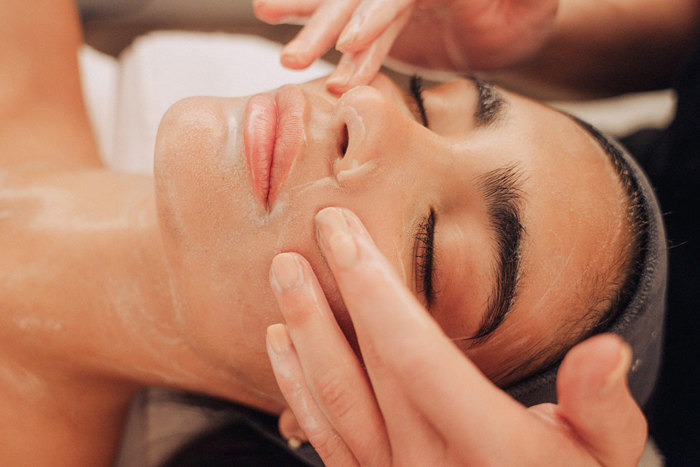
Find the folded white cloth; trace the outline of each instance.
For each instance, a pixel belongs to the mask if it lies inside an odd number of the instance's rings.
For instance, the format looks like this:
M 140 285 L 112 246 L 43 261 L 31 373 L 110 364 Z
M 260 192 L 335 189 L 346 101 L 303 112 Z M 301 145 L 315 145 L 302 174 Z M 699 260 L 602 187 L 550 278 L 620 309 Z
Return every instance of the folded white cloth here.
M 249 95 L 275 88 L 287 83 L 302 83 L 330 73 L 332 65 L 319 61 L 306 70 L 294 71 L 282 67 L 279 62 L 281 46 L 277 43 L 253 36 L 218 33 L 172 32 L 155 32 L 139 38 L 116 59 L 86 47 L 81 51 L 80 60 L 84 94 L 103 160 L 109 167 L 118 170 L 141 172 L 152 172 L 153 152 L 158 124 L 166 109 L 181 98 L 199 95 L 227 97 Z

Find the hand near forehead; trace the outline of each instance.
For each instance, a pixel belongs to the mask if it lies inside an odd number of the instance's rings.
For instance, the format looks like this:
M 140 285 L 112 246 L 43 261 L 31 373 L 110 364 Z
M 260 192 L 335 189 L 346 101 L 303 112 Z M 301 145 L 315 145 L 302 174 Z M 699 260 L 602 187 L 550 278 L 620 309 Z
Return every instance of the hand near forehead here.
M 570 350 L 558 374 L 558 405 L 548 404 L 525 408 L 489 381 L 445 335 L 394 272 L 376 248 L 358 218 L 345 209 L 326 208 L 316 216 L 320 246 L 338 284 L 355 329 L 366 369 L 366 373 L 336 322 L 308 262 L 296 253 L 282 253 L 273 260 L 270 279 L 286 323 L 268 327 L 268 352 L 279 386 L 303 431 L 327 465 L 627 465 L 637 465 L 646 441 L 646 422 L 626 387 L 626 375 L 631 357 L 629 347 L 613 335 L 596 336 Z
M 388 55 L 407 64 L 425 68 L 465 72 L 506 67 L 519 63 L 533 55 L 542 45 L 550 32 L 558 5 L 558 0 L 254 0 L 255 13 L 258 18 L 269 23 L 306 23 L 298 35 L 282 51 L 282 63 L 291 68 L 305 68 L 335 45 L 343 54 L 337 68 L 326 84 L 332 91 L 343 92 L 356 85 L 366 84 L 373 78 Z

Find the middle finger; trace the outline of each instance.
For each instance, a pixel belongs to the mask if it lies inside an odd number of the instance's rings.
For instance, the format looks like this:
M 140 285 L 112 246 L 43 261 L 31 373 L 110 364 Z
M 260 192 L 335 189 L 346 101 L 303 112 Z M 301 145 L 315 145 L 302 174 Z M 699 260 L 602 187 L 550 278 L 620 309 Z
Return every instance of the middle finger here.
M 296 69 L 305 68 L 331 48 L 337 39 L 340 33 L 351 17 L 360 0 L 326 0 L 314 13 L 299 33 L 282 51 L 282 62 L 285 66 Z
M 382 417 L 367 378 L 358 360 L 341 331 L 308 262 L 296 253 L 283 253 L 273 259 L 271 271 L 271 283 L 303 368 L 306 381 L 317 403 L 328 419 L 362 465 L 388 465 L 390 450 Z

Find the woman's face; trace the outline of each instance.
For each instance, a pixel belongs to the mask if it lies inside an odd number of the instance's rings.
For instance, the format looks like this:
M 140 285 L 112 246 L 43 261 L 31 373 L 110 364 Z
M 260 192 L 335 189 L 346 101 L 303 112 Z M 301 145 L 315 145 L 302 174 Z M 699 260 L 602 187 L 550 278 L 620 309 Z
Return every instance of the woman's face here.
M 161 122 L 156 149 L 155 172 L 160 223 L 173 280 L 174 316 L 190 346 L 215 365 L 230 369 L 265 391 L 275 388 L 265 353 L 265 328 L 281 320 L 267 279 L 272 256 L 283 251 L 297 251 L 309 260 L 346 335 L 353 339 L 352 327 L 335 284 L 316 243 L 313 217 L 323 206 L 347 207 L 358 215 L 386 257 L 443 328 L 489 377 L 501 382 L 540 351 L 542 358 L 560 349 L 596 302 L 596 290 L 619 277 L 615 263 L 624 241 L 624 194 L 607 157 L 590 136 L 569 118 L 535 102 L 471 80 L 457 80 L 423 92 L 427 128 L 413 96 L 395 86 L 387 77 L 379 75 L 369 86 L 357 87 L 339 98 L 326 92 L 321 80 L 248 98 L 191 98 L 173 105 Z M 463 339 L 488 332 L 487 336 L 474 342 Z

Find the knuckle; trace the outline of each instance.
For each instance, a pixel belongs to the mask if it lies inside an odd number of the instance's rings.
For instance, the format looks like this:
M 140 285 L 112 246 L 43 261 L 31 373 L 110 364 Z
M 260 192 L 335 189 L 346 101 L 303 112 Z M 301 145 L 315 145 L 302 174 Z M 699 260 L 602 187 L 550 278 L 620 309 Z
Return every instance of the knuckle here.
M 318 302 L 309 297 L 307 292 L 303 286 L 298 290 L 288 294 L 284 299 L 282 310 L 286 323 L 290 328 L 297 329 L 302 329 L 307 327 L 320 317 Z
M 331 418 L 335 420 L 341 420 L 347 417 L 351 413 L 354 405 L 351 390 L 352 384 L 342 370 L 337 368 L 324 372 L 319 378 L 316 387 L 316 392 L 320 403 Z

